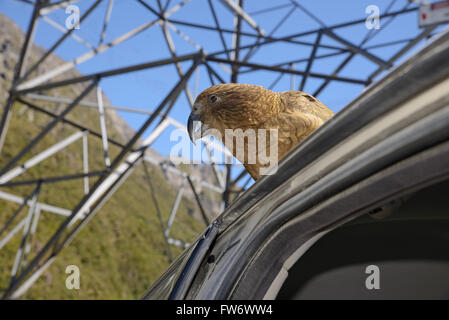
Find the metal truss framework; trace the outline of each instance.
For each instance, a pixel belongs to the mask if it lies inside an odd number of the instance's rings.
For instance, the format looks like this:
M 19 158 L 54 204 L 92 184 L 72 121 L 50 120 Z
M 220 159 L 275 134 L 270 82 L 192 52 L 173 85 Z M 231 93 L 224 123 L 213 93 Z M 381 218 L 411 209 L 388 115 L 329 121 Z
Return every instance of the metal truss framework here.
M 0 153 L 7 133 L 15 102 L 19 102 L 36 111 L 48 116 L 53 119 L 16 155 L 0 170 L 0 187 L 31 185 L 35 188 L 26 198 L 0 191 L 1 199 L 19 204 L 18 209 L 0 230 L 0 249 L 16 234 L 22 230 L 22 239 L 14 261 L 9 287 L 4 290 L 4 298 L 19 298 L 47 268 L 127 178 L 138 165 L 143 165 L 148 182 L 152 191 L 151 179 L 146 163 L 159 166 L 165 171 L 180 175 L 184 181 L 177 194 L 167 222 L 163 221 L 156 197 L 152 195 L 171 259 L 170 245 L 189 246 L 184 241 L 170 238 L 170 230 L 185 189 L 191 188 L 205 224 L 213 217 L 206 212 L 195 189 L 195 183 L 223 195 L 222 209 L 230 202 L 232 193 L 240 194 L 251 180 L 243 169 L 234 180 L 231 175 L 232 165 L 226 165 L 223 171 L 211 160 L 217 184 L 208 183 L 158 161 L 145 152 L 164 130 L 175 128 L 186 130 L 184 125 L 168 116 L 179 96 L 183 91 L 192 107 L 194 96 L 188 85 L 188 81 L 200 66 L 204 66 L 211 84 L 227 82 L 238 82 L 239 75 L 260 70 L 267 70 L 279 74 L 270 87 L 274 87 L 284 75 L 292 75 L 291 88 L 302 90 L 310 78 L 323 79 L 322 83 L 312 94 L 319 95 L 331 82 L 338 81 L 361 86 L 369 85 L 381 72 L 393 66 L 396 61 L 423 39 L 429 36 L 436 27 L 430 27 L 406 39 L 370 46 L 365 45 L 367 41 L 376 36 L 377 30 L 370 30 L 360 44 L 337 35 L 338 28 L 365 23 L 365 18 L 329 26 L 295 0 L 251 13 L 244 11 L 244 0 L 219 0 L 234 16 L 234 29 L 221 28 L 220 11 L 216 9 L 217 1 L 206 0 L 215 25 L 188 22 L 170 17 L 189 2 L 199 0 L 165 1 L 134 0 L 137 5 L 154 14 L 154 19 L 105 44 L 105 37 L 114 4 L 114 0 L 104 0 L 108 2 L 103 26 L 98 44 L 91 44 L 49 18 L 47 14 L 76 1 L 20 0 L 34 7 L 15 71 L 12 85 L 0 121 Z M 179 80 L 162 102 L 151 111 L 133 108 L 108 105 L 104 104 L 99 84 L 102 79 L 113 76 L 173 64 L 179 76 Z M 57 81 L 51 81 L 57 76 L 152 27 L 161 28 L 171 56 L 155 61 L 113 69 Z M 34 180 L 13 180 L 27 170 L 78 140 L 83 142 L 83 173 L 51 177 L 40 177 Z M 74 208 L 62 208 L 46 203 L 39 202 L 39 193 L 43 185 L 70 179 L 84 180 L 84 195 Z M 127 143 L 121 143 L 108 136 L 104 112 L 107 108 L 146 115 L 147 119 Z M 295 59 L 274 65 L 251 62 L 251 58 L 266 45 L 280 42 L 312 48 L 309 58 Z M 30 77 L 38 68 L 68 37 L 89 48 L 88 52 L 47 72 Z M 62 32 L 61 36 L 39 60 L 31 65 L 28 56 L 39 19 Z M 29 259 L 32 240 L 42 211 L 65 216 L 65 220 L 42 248 Z M 301 11 L 317 22 L 317 29 L 275 38 L 274 33 L 295 10 Z M 24 157 L 60 122 L 77 129 L 75 133 L 24 161 Z M 217 32 L 223 49 L 209 54 L 197 42 L 180 30 L 183 26 Z M 75 108 L 94 108 L 98 110 L 101 131 L 97 132 L 71 120 L 66 117 Z M 376 70 L 362 78 L 345 77 L 338 74 L 357 55 L 376 65 Z M 104 171 L 90 171 L 88 167 L 87 138 L 100 139 L 103 147 Z M 277 9 L 290 8 L 274 29 L 268 32 L 256 22 L 256 15 Z M 76 99 L 43 95 L 41 91 L 79 83 L 88 83 Z M 343 62 L 335 69 L 325 74 L 311 71 L 313 64 L 318 60 L 333 56 L 346 56 Z M 392 1 L 380 18 L 385 19 L 384 26 L 398 16 L 417 10 L 417 7 L 404 0 L 404 7 L 397 11 L 390 11 L 396 0 Z M 172 37 L 173 32 L 194 47 L 196 52 L 186 55 L 178 55 Z M 398 44 L 403 46 L 390 59 L 386 60 L 370 52 L 371 49 Z M 37 105 L 33 101 L 65 103 L 65 109 L 57 114 Z M 80 18 L 80 23 L 93 12 L 103 0 L 96 0 Z M 220 146 L 204 138 L 204 142 L 209 152 L 215 148 L 227 152 Z M 111 159 L 108 145 L 114 145 L 120 149 L 119 154 Z M 97 102 L 85 101 L 85 97 L 95 89 L 97 94 Z M 15 218 L 27 207 L 29 212 L 23 220 L 16 222 Z M 241 45 L 242 36 L 255 39 L 250 45 Z M 322 40 L 326 36 L 340 45 L 326 45 Z M 318 48 L 333 49 L 332 53 L 318 55 Z M 144 134 L 155 121 L 159 121 L 151 133 L 144 138 Z M 229 79 L 224 79 L 215 68 L 221 68 L 229 75 Z M 295 64 L 306 62 L 305 70 L 295 69 Z M 232 46 L 225 41 L 225 34 L 232 34 Z M 181 62 L 191 61 L 191 66 L 184 71 Z M 253 32 L 241 31 L 244 23 L 250 26 Z M 312 42 L 301 39 L 314 34 L 316 40 Z M 295 75 L 302 79 L 297 87 L 294 82 Z M 98 178 L 91 187 L 88 180 L 92 177 Z M 9 234 L 4 232 L 15 223 Z

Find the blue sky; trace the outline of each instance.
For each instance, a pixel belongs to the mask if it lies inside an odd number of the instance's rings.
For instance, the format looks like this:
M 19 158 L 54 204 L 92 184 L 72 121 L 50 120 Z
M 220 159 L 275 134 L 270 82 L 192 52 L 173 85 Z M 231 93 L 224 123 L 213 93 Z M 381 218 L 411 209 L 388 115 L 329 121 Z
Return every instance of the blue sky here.
M 153 110 L 171 89 L 179 78 L 173 65 L 103 79 L 100 84 L 107 96 L 114 105 Z M 154 26 L 149 29 L 113 48 L 77 66 L 78 70 L 85 74 L 170 57 L 160 26 Z M 297 0 L 327 26 L 364 18 L 368 16 L 365 12 L 366 7 L 373 4 L 378 5 L 382 14 L 391 3 L 390 11 L 396 11 L 407 5 L 407 0 L 346 0 L 342 1 L 328 0 Z M 288 17 L 283 19 L 292 7 L 257 14 L 259 10 L 283 4 L 289 4 L 290 0 L 245 0 L 245 9 L 268 35 L 281 19 L 286 20 L 272 36 L 279 37 L 319 28 L 320 24 L 297 8 Z M 156 19 L 155 15 L 134 0 L 115 0 L 105 40 L 106 43 L 134 28 Z M 412 38 L 420 32 L 417 22 L 417 13 L 413 12 L 397 18 L 387 25 L 388 18 L 380 20 L 380 31 L 376 37 L 366 43 L 369 46 L 402 39 Z M 310 55 L 311 47 L 294 45 L 286 43 L 277 43 L 264 46 L 251 58 L 250 62 L 257 63 L 274 64 L 296 59 L 306 58 Z M 334 81 L 317 97 L 335 112 L 339 111 L 362 91 L 363 86 Z M 192 0 L 169 18 L 214 26 L 214 21 L 207 0 Z M 74 33 L 92 44 L 98 44 L 108 1 L 104 0 Z M 209 53 L 223 50 L 218 33 L 203 31 L 177 24 L 178 29 L 189 36 Z M 0 0 L 0 11 L 14 20 L 25 31 L 31 15 L 31 6 L 16 0 Z M 377 68 L 375 64 L 363 57 L 356 57 L 338 74 L 342 76 L 363 79 Z M 40 20 L 34 42 L 48 49 L 62 33 Z M 88 51 L 88 48 L 69 38 L 55 52 L 65 60 L 71 60 Z M 360 43 L 369 31 L 363 22 L 354 26 L 336 29 L 335 33 L 356 44 Z M 239 82 L 269 86 L 279 74 L 267 71 L 259 71 L 245 74 L 239 78 Z M 315 61 L 311 72 L 328 73 L 346 58 L 347 54 L 339 56 Z M 233 15 L 217 0 L 212 0 L 218 13 L 221 27 L 233 29 Z M 183 93 L 170 115 L 185 124 L 190 110 Z M 178 55 L 196 52 L 195 48 L 186 42 L 175 33 L 171 32 Z M 369 51 L 387 61 L 404 44 L 400 44 L 387 47 L 373 49 Z M 172 146 L 169 142 L 169 132 L 165 132 L 152 146 L 165 156 Z M 136 130 L 147 117 L 120 112 L 124 119 Z M 198 93 L 211 85 L 204 68 L 200 68 L 198 79 Z M 63 8 L 49 14 L 50 18 L 62 25 L 68 16 Z M 274 88 L 276 92 L 290 89 L 291 77 L 286 75 Z M 309 78 L 304 91 L 311 93 L 322 83 L 321 79 Z M 77 3 L 82 15 L 93 2 L 84 0 Z M 342 47 L 342 45 L 323 35 L 322 44 Z M 211 63 L 216 71 L 229 82 L 229 76 L 217 64 Z M 256 38 L 243 36 L 242 45 L 253 43 Z M 298 38 L 297 40 L 314 42 L 315 35 Z M 334 52 L 330 49 L 319 48 L 317 55 Z M 256 33 L 248 24 L 243 23 L 243 31 Z M 232 39 L 230 34 L 225 34 L 225 42 L 230 48 Z M 195 76 L 188 83 L 193 92 L 195 85 Z M 190 67 L 190 62 L 186 62 L 181 64 L 185 72 Z M 158 3 L 153 0 L 145 0 L 156 9 Z M 305 63 L 294 65 L 299 70 L 305 70 Z M 169 8 L 177 4 L 181 0 L 171 0 L 169 4 Z M 302 78 L 298 75 L 295 79 L 295 87 L 299 85 Z M 165 6 L 166 0 L 161 3 Z

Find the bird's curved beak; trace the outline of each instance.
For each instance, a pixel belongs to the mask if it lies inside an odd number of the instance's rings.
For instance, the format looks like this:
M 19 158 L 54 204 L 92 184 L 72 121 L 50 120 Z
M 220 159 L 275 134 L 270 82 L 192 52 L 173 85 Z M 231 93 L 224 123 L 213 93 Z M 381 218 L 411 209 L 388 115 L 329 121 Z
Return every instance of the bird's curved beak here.
M 187 129 L 190 139 L 194 145 L 195 143 L 196 145 L 196 141 L 207 135 L 207 131 L 209 130 L 209 126 L 200 121 L 200 114 L 191 113 L 188 119 L 187 125 Z
M 199 114 L 191 113 L 189 116 L 187 124 L 187 130 L 191 141 L 195 144 L 195 141 L 200 138 L 201 138 L 201 134 L 200 136 L 198 136 L 198 132 L 200 132 L 200 130 L 196 130 L 197 125 L 201 125 L 200 116 Z
M 200 102 L 196 102 L 193 106 L 192 112 L 190 113 L 187 124 L 187 129 L 190 139 L 194 145 L 196 141 L 196 140 L 200 139 L 205 136 L 207 135 L 207 131 L 209 130 L 209 126 L 203 123 L 200 118 L 201 114 L 202 106 Z

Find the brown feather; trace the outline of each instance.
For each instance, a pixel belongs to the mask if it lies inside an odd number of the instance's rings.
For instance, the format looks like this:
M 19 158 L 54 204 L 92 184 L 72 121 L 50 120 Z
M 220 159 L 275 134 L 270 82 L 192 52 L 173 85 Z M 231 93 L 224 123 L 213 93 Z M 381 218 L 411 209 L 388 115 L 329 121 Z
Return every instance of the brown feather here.
M 210 87 L 201 93 L 194 103 L 200 102 L 204 108 L 200 117 L 201 121 L 210 127 L 220 131 L 224 142 L 225 134 L 225 129 L 240 129 L 244 131 L 248 129 L 278 129 L 278 161 L 282 159 L 288 152 L 335 114 L 316 98 L 306 93 L 299 91 L 288 91 L 277 93 L 259 86 L 243 84 L 223 84 Z M 260 175 L 261 162 L 257 156 L 255 164 L 249 164 L 246 155 L 244 159 L 239 159 L 253 178 L 258 179 Z M 219 98 L 215 103 L 208 102 L 208 96 L 215 95 Z M 235 157 L 237 153 L 235 142 L 232 152 Z M 269 151 L 269 137 L 265 149 Z M 245 150 L 248 150 L 248 141 L 245 141 Z M 258 153 L 266 150 L 257 150 Z

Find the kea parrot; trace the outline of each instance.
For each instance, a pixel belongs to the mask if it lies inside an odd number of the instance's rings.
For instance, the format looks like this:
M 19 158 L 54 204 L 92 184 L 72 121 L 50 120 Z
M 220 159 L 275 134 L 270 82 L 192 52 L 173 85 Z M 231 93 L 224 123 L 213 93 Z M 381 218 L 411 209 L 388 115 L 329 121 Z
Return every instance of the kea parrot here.
M 242 163 L 253 179 L 257 180 L 261 175 L 261 169 L 268 167 L 266 159 L 261 157 L 263 153 L 266 157 L 273 150 L 277 151 L 276 161 L 280 161 L 289 151 L 335 114 L 326 106 L 316 98 L 306 93 L 299 91 L 274 92 L 261 86 L 246 84 L 227 83 L 215 85 L 201 92 L 196 99 L 189 117 L 187 127 L 190 138 L 193 143 L 204 136 L 211 134 L 218 137 L 238 160 Z M 233 132 L 240 128 L 244 143 L 239 145 L 236 140 L 239 135 L 228 135 L 232 141 L 226 141 L 226 131 Z M 260 129 L 264 129 L 268 136 L 260 143 L 261 138 L 256 134 Z M 251 131 L 255 133 L 255 140 L 244 134 Z M 255 151 L 255 157 L 251 157 L 248 153 L 252 146 Z M 277 143 L 277 149 L 270 148 L 272 143 Z M 275 130 L 276 140 L 269 137 L 274 134 Z

